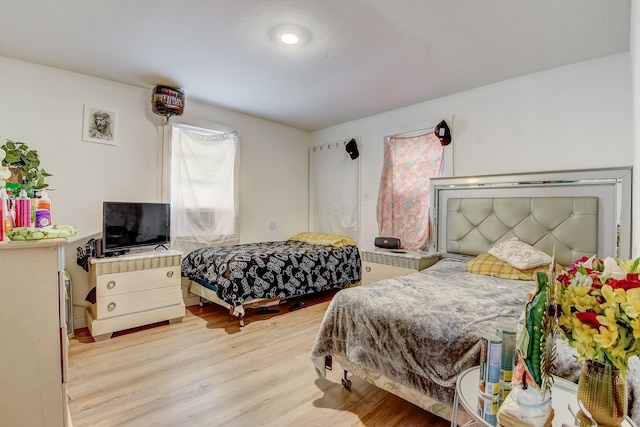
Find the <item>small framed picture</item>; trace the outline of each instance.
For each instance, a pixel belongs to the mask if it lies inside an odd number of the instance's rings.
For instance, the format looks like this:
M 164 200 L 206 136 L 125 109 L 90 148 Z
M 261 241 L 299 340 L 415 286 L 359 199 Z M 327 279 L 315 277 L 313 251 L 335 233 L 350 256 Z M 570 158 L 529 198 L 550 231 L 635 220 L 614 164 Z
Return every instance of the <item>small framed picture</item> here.
M 82 141 L 112 145 L 117 145 L 117 111 L 109 108 L 90 106 L 85 104 L 84 109 L 83 132 Z

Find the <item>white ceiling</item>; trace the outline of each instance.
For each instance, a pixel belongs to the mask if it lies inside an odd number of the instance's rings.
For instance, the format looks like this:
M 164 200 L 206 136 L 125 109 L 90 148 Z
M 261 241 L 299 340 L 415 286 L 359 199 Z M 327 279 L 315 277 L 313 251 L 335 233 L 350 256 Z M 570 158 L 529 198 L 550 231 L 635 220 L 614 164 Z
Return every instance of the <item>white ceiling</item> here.
M 314 130 L 534 72 L 629 50 L 630 0 L 54 0 L 4 0 L 0 12 L 0 55 L 56 67 L 147 88 L 163 83 L 185 90 L 187 111 L 191 98 L 306 130 Z M 275 43 L 270 34 L 275 25 L 292 24 L 306 27 L 310 35 L 304 46 L 288 47 Z

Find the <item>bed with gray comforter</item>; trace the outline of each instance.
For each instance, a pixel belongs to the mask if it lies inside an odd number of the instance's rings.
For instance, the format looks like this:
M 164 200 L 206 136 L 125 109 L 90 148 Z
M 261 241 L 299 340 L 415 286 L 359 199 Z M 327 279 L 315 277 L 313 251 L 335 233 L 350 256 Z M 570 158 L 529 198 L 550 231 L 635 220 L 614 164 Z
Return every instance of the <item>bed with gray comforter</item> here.
M 495 331 L 502 319 L 509 319 L 516 323 L 525 305 L 527 294 L 535 288 L 535 282 L 501 279 L 467 272 L 465 260 L 443 259 L 431 267 L 420 272 L 357 287 L 341 290 L 334 297 L 328 308 L 310 355 L 320 376 L 325 376 L 324 357 L 330 355 L 339 356 L 360 367 L 383 374 L 388 378 L 450 407 L 453 403 L 457 376 L 465 370 L 479 363 L 481 338 L 486 331 Z M 559 376 L 577 383 L 580 366 L 575 360 L 573 350 L 563 341 L 559 341 L 555 372 Z M 636 390 L 640 390 L 639 361 L 631 359 L 629 381 L 630 416 L 638 423 L 640 419 L 639 405 L 635 404 Z

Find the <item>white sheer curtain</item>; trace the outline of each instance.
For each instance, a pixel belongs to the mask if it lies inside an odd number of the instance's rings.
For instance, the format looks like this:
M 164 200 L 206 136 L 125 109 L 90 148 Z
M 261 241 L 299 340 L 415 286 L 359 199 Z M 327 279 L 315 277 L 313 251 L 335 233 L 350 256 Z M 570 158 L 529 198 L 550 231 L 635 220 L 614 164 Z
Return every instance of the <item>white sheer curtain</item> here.
M 359 214 L 358 195 L 359 173 L 359 159 L 352 159 L 345 149 L 346 142 L 339 142 L 327 143 L 310 148 L 310 190 L 311 194 L 310 203 L 311 220 L 310 231 L 342 235 L 350 237 L 357 241 L 359 232 L 358 223 Z
M 236 132 L 228 133 L 179 124 L 171 126 L 171 226 L 172 248 L 187 252 L 203 246 L 239 243 L 239 221 L 237 188 L 238 166 L 238 140 Z

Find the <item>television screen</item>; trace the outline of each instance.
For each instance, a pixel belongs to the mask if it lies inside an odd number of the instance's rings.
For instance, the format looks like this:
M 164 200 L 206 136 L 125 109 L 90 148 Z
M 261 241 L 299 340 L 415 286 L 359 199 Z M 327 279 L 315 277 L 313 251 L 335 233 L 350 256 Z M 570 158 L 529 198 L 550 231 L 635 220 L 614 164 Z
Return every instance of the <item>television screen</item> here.
M 170 205 L 166 203 L 126 202 L 112 202 L 104 201 L 103 206 L 103 229 L 102 248 L 104 253 L 110 252 L 121 251 L 136 247 L 167 244 L 170 240 Z

